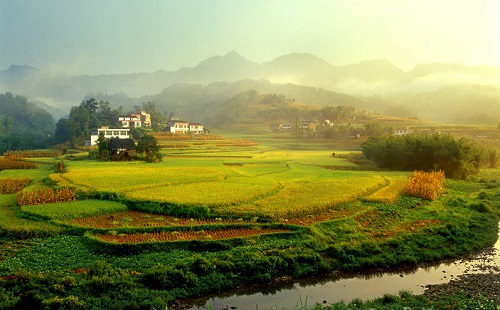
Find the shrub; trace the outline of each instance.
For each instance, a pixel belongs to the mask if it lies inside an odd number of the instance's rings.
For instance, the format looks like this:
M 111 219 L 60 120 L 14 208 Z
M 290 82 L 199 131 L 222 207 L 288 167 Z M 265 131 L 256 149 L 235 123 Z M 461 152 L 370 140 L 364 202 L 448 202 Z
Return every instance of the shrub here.
M 0 172 L 1 170 L 12 169 L 34 169 L 38 168 L 38 164 L 31 162 L 24 161 L 18 160 L 0 159 Z
M 176 288 L 184 288 L 194 286 L 197 281 L 198 281 L 198 277 L 192 272 L 188 270 L 182 269 L 176 269 L 172 267 L 158 266 L 151 269 L 142 276 L 145 285 L 152 288 L 157 289 L 170 290 Z
M 17 179 L 8 178 L 0 181 L 0 194 L 11 194 L 16 192 L 20 190 L 30 183 L 30 179 L 26 177 L 25 178 Z
M 66 163 L 62 160 L 61 159 L 58 163 L 54 164 L 55 172 L 57 173 L 61 173 L 66 172 Z
M 67 297 L 62 297 L 56 296 L 42 302 L 44 306 L 45 309 L 83 309 L 85 303 L 76 296 L 71 295 Z
M 409 177 L 409 180 L 403 192 L 408 196 L 417 197 L 433 201 L 439 197 L 443 193 L 444 189 L 444 174 L 442 171 L 432 172 L 414 171 L 413 175 Z
M 31 191 L 19 192 L 16 197 L 17 202 L 20 206 L 29 205 L 43 204 L 53 202 L 57 202 L 70 201 L 75 200 L 75 194 L 72 189 L 66 188 L 62 188 L 54 191 L 53 189 L 49 188 L 44 188 L 40 189 Z

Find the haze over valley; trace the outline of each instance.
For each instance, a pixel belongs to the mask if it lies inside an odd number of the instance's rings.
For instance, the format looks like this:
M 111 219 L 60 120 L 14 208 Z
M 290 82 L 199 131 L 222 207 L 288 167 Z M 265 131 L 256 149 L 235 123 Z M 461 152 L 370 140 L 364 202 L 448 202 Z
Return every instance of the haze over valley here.
M 53 114 L 56 119 L 67 115 L 70 108 L 91 97 L 109 101 L 114 108 L 121 106 L 127 111 L 147 100 L 154 102 L 166 113 L 189 113 L 185 117 L 207 114 L 203 112 L 215 105 L 220 105 L 240 93 L 252 89 L 261 94 L 276 94 L 303 105 L 317 107 L 345 105 L 375 113 L 424 119 L 447 124 L 498 124 L 500 113 L 500 37 L 499 2 L 491 0 L 482 0 L 480 5 L 470 1 L 361 1 L 321 0 L 311 3 L 307 1 L 259 0 L 233 2 L 225 0 L 205 1 L 194 0 L 133 2 L 91 0 L 70 2 L 59 0 L 44 2 L 30 0 L 16 1 L 0 0 L 0 92 L 24 96 Z
M 222 56 L 214 56 L 202 61 L 197 66 L 173 71 L 159 70 L 153 73 L 141 73 L 98 75 L 73 75 L 65 73 L 56 73 L 27 65 L 14 65 L 0 72 L 0 91 L 23 95 L 58 117 L 63 116 L 70 108 L 89 96 L 107 100 L 114 106 L 131 107 L 145 101 L 153 101 L 166 111 L 182 104 L 199 105 L 224 101 L 242 91 L 254 89 L 261 93 L 277 93 L 305 104 L 321 107 L 329 105 L 349 104 L 361 109 L 403 117 L 416 117 L 439 122 L 469 124 L 497 124 L 500 113 L 500 67 L 488 66 L 468 66 L 457 64 L 434 63 L 417 65 L 413 70 L 404 71 L 385 59 L 362 61 L 352 65 L 335 66 L 316 56 L 305 53 L 295 53 L 279 57 L 271 61 L 260 63 L 249 60 L 237 52 L 231 51 Z M 348 95 L 349 100 L 338 100 L 340 94 Z M 198 93 L 198 98 L 192 98 L 193 89 Z M 189 90 L 180 94 L 179 89 Z

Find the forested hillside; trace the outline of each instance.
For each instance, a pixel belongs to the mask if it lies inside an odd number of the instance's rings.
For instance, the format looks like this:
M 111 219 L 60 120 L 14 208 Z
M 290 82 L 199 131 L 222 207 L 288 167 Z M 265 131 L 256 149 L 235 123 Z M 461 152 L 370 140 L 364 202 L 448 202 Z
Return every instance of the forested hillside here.
M 8 92 L 0 95 L 0 154 L 8 150 L 18 150 L 25 149 L 42 148 L 46 146 L 51 142 L 51 138 L 54 132 L 54 120 L 51 114 L 33 103 L 29 102 L 26 97 L 16 96 Z
M 242 108 L 247 102 L 246 93 L 253 93 L 263 96 L 277 96 L 282 98 L 281 107 L 286 107 L 291 103 L 307 105 L 320 109 L 326 106 L 348 106 L 358 109 L 370 109 L 374 100 L 363 100 L 356 97 L 325 90 L 320 88 L 291 84 L 277 84 L 264 80 L 243 80 L 233 83 L 219 82 L 206 85 L 196 84 L 175 84 L 166 88 L 159 94 L 141 97 L 135 100 L 123 94 L 107 95 L 101 93 L 89 94 L 86 99 L 94 98 L 98 101 L 102 100 L 110 102 L 112 106 L 122 106 L 124 111 L 132 110 L 134 106 L 141 102 L 154 102 L 158 109 L 169 114 L 174 114 L 186 120 L 201 122 L 213 128 L 219 127 L 232 121 L 237 121 L 237 118 L 242 116 Z M 388 103 L 379 102 L 381 106 L 387 106 L 386 111 L 396 108 Z M 258 112 L 259 108 L 254 105 L 250 105 L 247 110 Z M 261 117 L 254 113 L 249 117 Z M 257 101 L 263 99 L 259 97 Z
M 276 93 L 308 104 L 325 105 L 363 105 L 369 110 L 400 117 L 415 117 L 440 122 L 479 125 L 496 125 L 500 107 L 499 84 L 500 68 L 485 66 L 469 66 L 454 64 L 436 63 L 417 65 L 412 71 L 404 71 L 387 60 L 381 59 L 340 66 L 333 65 L 314 55 L 295 53 L 279 57 L 269 62 L 255 63 L 233 51 L 225 55 L 211 57 L 190 68 L 182 68 L 176 71 L 157 71 L 153 73 L 111 74 L 97 76 L 58 74 L 29 66 L 12 66 L 0 72 L 0 92 L 13 92 L 62 110 L 67 110 L 82 100 L 93 98 L 111 102 L 113 109 L 122 106 L 126 109 L 147 101 L 154 102 L 168 112 L 173 111 L 182 115 L 194 115 L 190 105 L 207 105 L 220 103 L 245 90 L 254 89 L 261 93 Z M 332 92 L 336 98 L 343 102 L 331 102 Z M 346 104 L 345 100 L 353 101 Z M 195 113 L 205 113 L 199 110 Z

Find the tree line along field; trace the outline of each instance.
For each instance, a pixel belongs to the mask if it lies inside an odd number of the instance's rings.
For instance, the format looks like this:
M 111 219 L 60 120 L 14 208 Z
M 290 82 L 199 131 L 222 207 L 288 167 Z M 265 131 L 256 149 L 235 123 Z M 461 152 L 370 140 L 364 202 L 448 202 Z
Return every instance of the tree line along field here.
M 292 150 L 246 142 L 242 139 L 204 140 L 184 140 L 185 147 L 164 147 L 164 161 L 153 164 L 138 162 L 104 162 L 85 159 L 85 153 L 25 159 L 38 165 L 36 169 L 20 170 L 8 169 L 0 172 L 0 181 L 10 178 L 29 178 L 30 182 L 21 192 L 28 192 L 43 188 L 69 188 L 77 194 L 75 201 L 18 206 L 15 194 L 0 194 L 0 232 L 5 237 L 0 254 L 0 308 L 13 308 L 29 305 L 41 308 L 163 308 L 178 299 L 186 299 L 243 285 L 267 284 L 279 277 L 299 277 L 322 274 L 337 270 L 355 270 L 414 264 L 460 255 L 492 244 L 497 237 L 499 200 L 497 179 L 500 173 L 497 168 L 484 170 L 478 178 L 467 181 L 445 180 L 444 194 L 432 200 L 406 196 L 404 190 L 411 172 L 370 170 L 354 161 L 360 154 L 328 150 Z M 55 166 L 63 160 L 65 168 L 62 173 L 55 172 Z M 180 142 L 160 139 L 163 144 Z

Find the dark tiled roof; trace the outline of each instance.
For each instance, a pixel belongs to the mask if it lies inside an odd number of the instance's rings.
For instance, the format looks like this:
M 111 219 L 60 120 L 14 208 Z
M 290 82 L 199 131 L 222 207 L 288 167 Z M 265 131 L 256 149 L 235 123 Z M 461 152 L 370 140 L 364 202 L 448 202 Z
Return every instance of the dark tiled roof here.
M 116 150 L 120 149 L 135 150 L 136 148 L 136 146 L 134 140 L 129 138 L 125 139 L 114 138 L 110 139 L 110 141 L 109 146 L 110 144 L 110 150 Z

